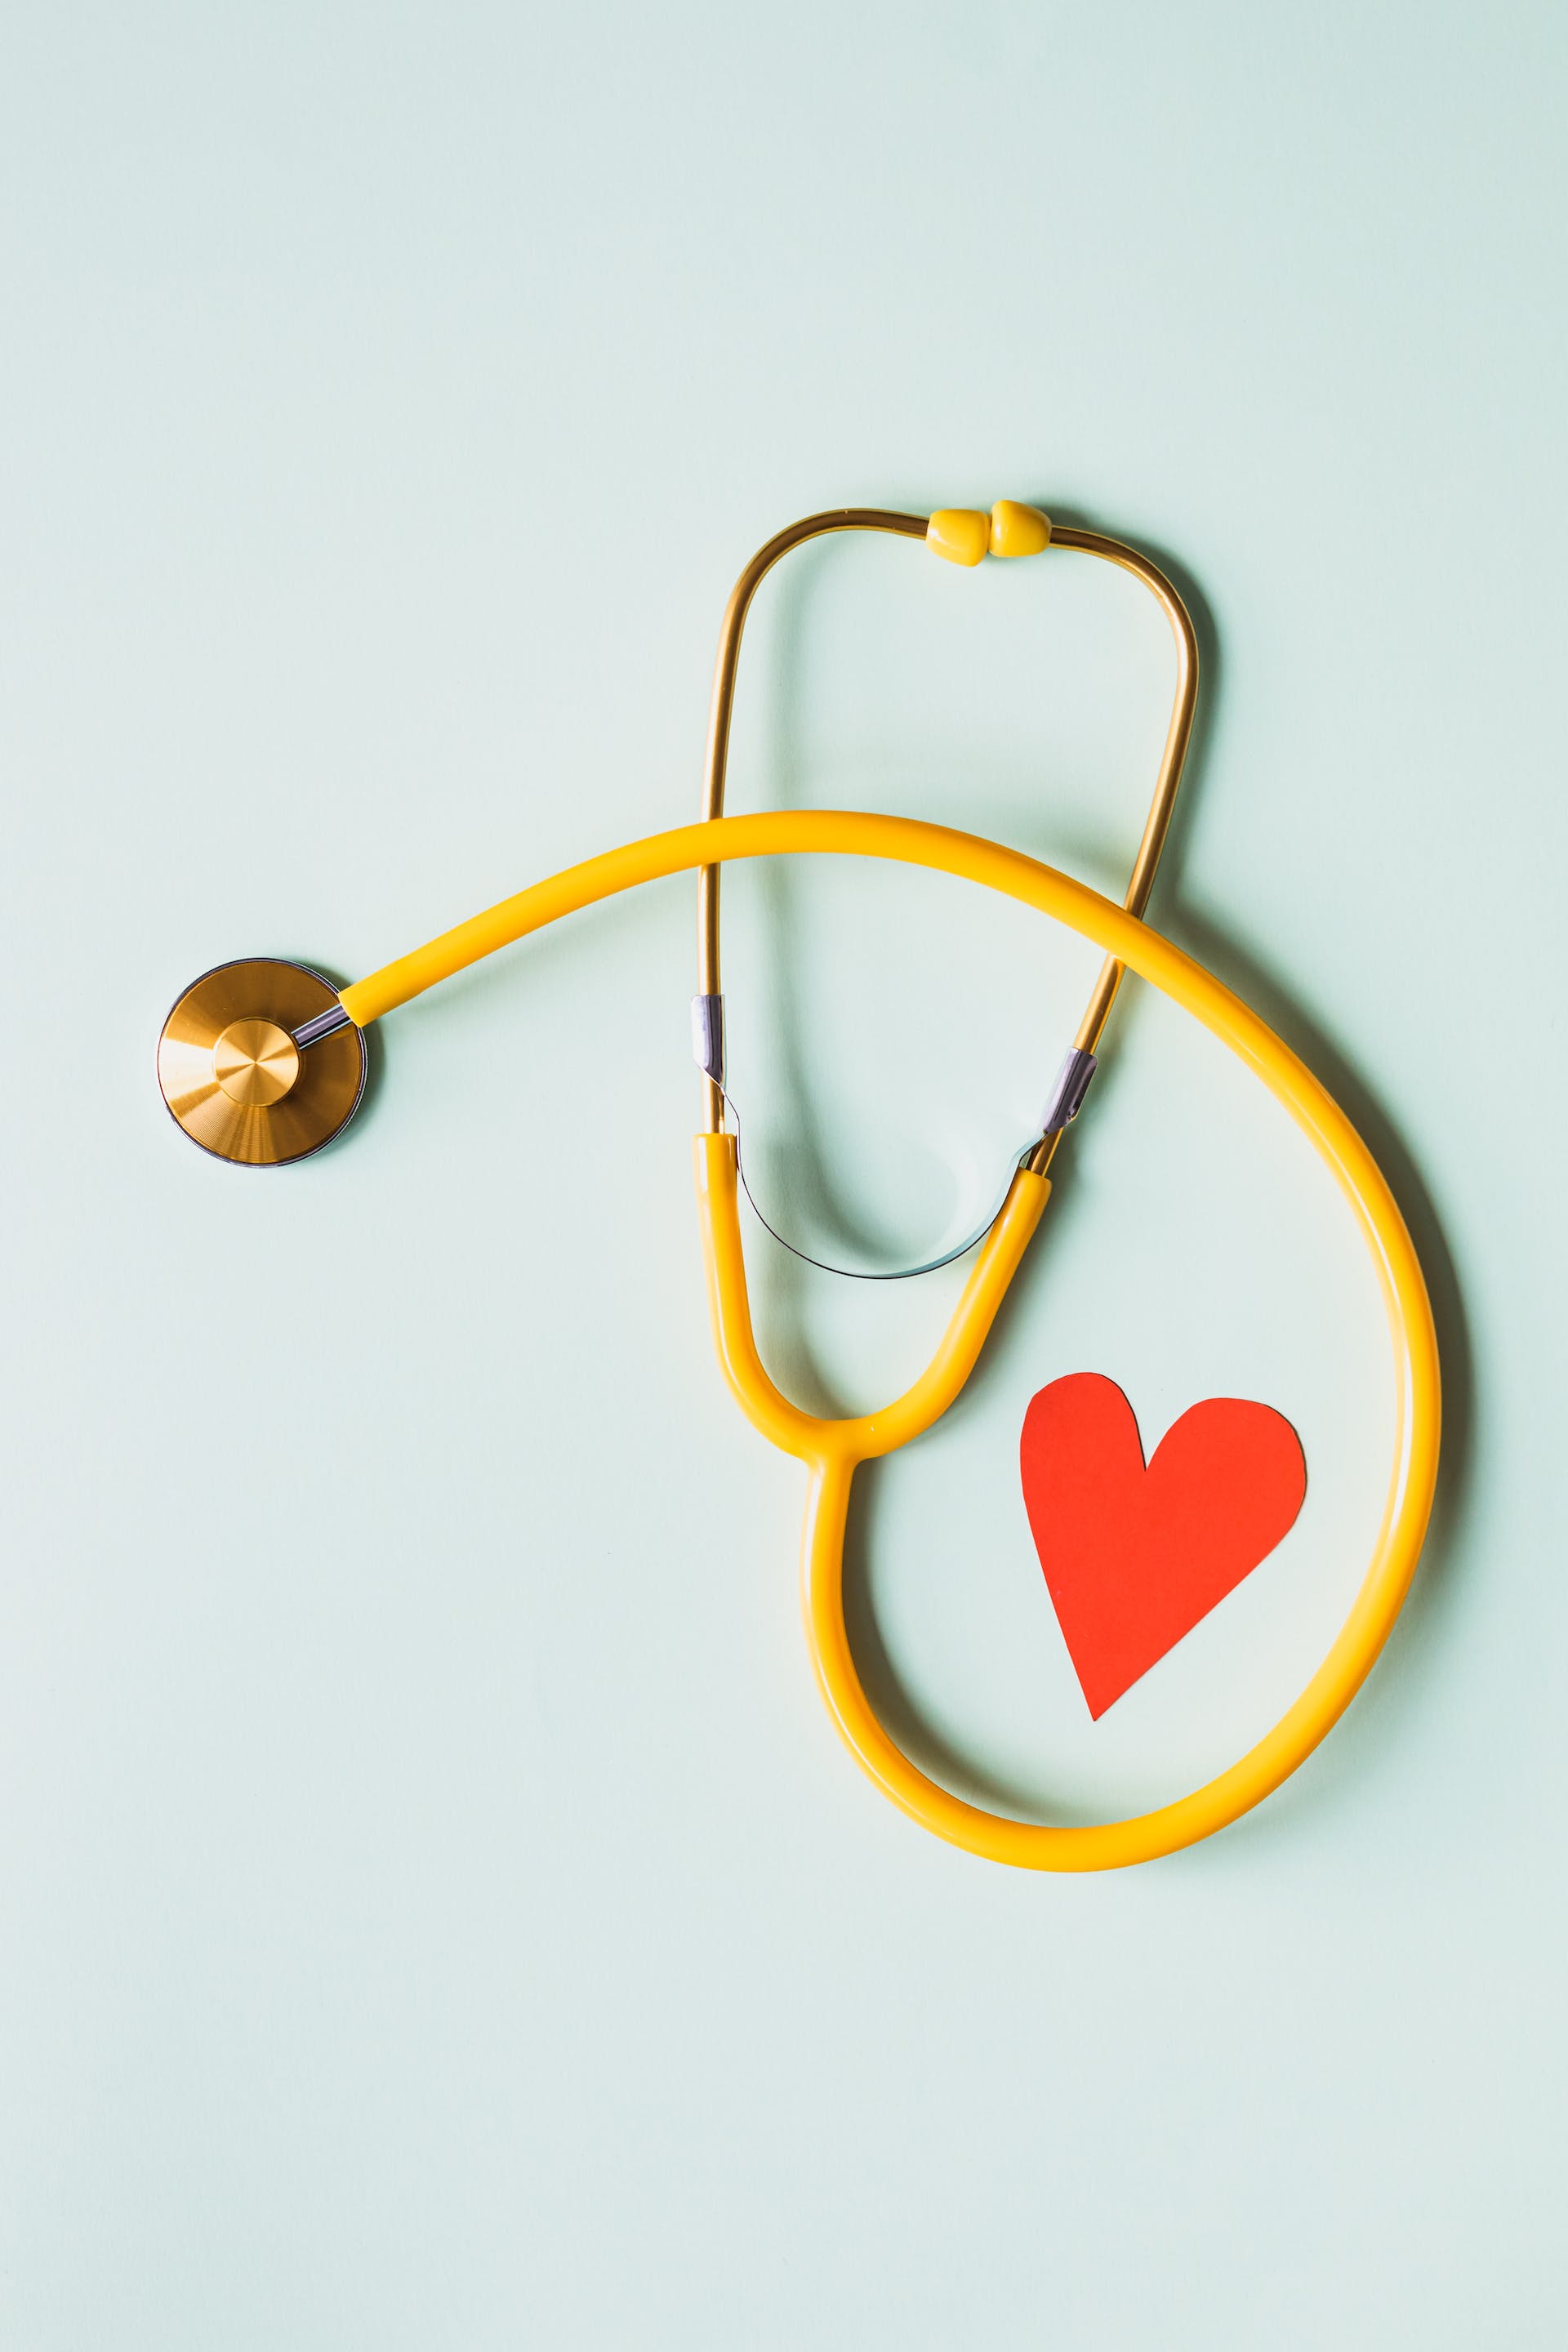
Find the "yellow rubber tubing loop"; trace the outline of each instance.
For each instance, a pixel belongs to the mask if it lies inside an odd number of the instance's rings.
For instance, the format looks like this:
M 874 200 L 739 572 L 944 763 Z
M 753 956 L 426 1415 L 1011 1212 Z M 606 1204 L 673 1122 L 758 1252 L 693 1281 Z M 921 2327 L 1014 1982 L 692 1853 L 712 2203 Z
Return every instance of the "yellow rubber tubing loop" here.
M 973 1807 L 927 1778 L 887 1737 L 865 1696 L 851 1655 L 842 1608 L 842 1550 L 854 1467 L 921 1434 L 949 1405 L 968 1376 L 1049 1195 L 1048 1181 L 1021 1170 L 975 1263 L 937 1353 L 921 1380 L 883 1412 L 832 1423 L 801 1412 L 778 1392 L 763 1367 L 752 1332 L 739 1219 L 733 1138 L 707 1135 L 696 1139 L 699 1200 L 716 1341 L 724 1373 L 743 1410 L 763 1435 L 806 1464 L 810 1476 L 803 1549 L 804 1613 L 813 1664 L 830 1714 L 849 1749 L 879 1789 L 930 1832 L 973 1853 L 1016 1867 L 1090 1871 L 1150 1860 L 1211 1835 L 1268 1796 L 1309 1756 L 1351 1702 L 1388 1636 L 1413 1576 L 1431 1510 L 1440 1437 L 1440 1381 L 1436 1334 L 1426 1284 L 1404 1220 L 1374 1158 L 1338 1105 L 1279 1037 L 1222 982 L 1158 933 L 1074 879 L 994 843 L 914 820 L 842 812 L 792 811 L 727 818 L 676 829 L 619 848 L 531 887 L 343 992 L 343 1006 L 361 1026 L 494 950 L 620 890 L 701 866 L 786 853 L 862 856 L 927 867 L 996 890 L 1065 923 L 1162 991 L 1228 1046 L 1281 1102 L 1333 1174 L 1354 1213 L 1375 1265 L 1387 1308 L 1395 1378 L 1395 1442 L 1387 1500 L 1368 1570 L 1342 1629 L 1307 1688 L 1265 1738 L 1224 1773 L 1179 1801 L 1121 1822 L 1069 1828 L 1022 1822 Z

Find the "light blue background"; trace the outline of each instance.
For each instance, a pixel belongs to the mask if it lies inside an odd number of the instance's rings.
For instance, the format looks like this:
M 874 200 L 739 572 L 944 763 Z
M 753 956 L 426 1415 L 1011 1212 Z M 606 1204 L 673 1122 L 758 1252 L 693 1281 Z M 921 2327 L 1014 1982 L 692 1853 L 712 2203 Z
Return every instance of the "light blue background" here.
M 379 7 L 15 7 L 0 58 L 5 283 L 6 1334 L 0 1635 L 0 2338 L 9 2352 L 571 2347 L 1539 2347 L 1563 2341 L 1561 906 L 1563 785 L 1562 15 L 1534 6 Z M 816 1706 L 795 1618 L 797 1476 L 733 1412 L 710 1359 L 689 1195 L 691 887 L 676 882 L 584 919 L 388 1021 L 371 1105 L 342 1148 L 287 1175 L 243 1176 L 187 1149 L 157 1102 L 151 1049 L 168 1000 L 216 960 L 274 950 L 356 974 L 561 863 L 694 814 L 712 643 L 731 578 L 780 523 L 830 502 L 983 503 L 1012 493 L 1167 555 L 1201 618 L 1206 712 L 1155 919 L 1270 1013 L 1366 1126 L 1426 1254 L 1441 1318 L 1452 1417 L 1438 1523 L 1410 1611 L 1352 1716 L 1292 1785 L 1236 1831 L 1161 1865 L 1084 1882 L 1008 1874 L 923 1839 L 860 1780 Z M 1268 1100 L 1178 1015 L 1134 990 L 1020 1292 L 973 1391 L 935 1437 L 866 1483 L 850 1584 L 865 1670 L 901 1735 L 950 1774 L 1071 1820 L 1172 1794 L 1238 1752 L 1307 1676 L 1353 1588 L 1375 1524 L 1390 1412 L 1380 1312 L 1346 1214 Z M 1137 835 L 1172 682 L 1167 635 L 1132 584 L 1068 556 L 966 576 L 883 541 L 809 553 L 763 597 L 747 662 L 732 802 L 891 806 L 995 834 L 1113 888 Z M 817 1238 L 918 1248 L 990 1188 L 1075 1024 L 1084 951 L 951 884 L 825 868 L 736 875 L 728 892 L 734 1074 L 765 1181 Z M 1036 1387 L 1080 1368 L 1121 1380 L 1151 1442 L 1197 1396 L 1258 1394 L 1298 1421 L 1313 1481 L 1297 1532 L 1175 1655 L 1091 1727 L 1056 1632 L 1016 1489 L 1017 1423 Z M 948 1294 L 816 1287 L 753 1252 L 771 1354 L 804 1398 L 871 1402 L 923 1361 Z

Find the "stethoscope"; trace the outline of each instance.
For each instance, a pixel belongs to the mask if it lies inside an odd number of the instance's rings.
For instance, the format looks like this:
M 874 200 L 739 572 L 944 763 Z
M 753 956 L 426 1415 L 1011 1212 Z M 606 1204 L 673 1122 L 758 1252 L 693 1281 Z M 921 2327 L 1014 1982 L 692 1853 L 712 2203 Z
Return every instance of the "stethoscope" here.
M 752 1424 L 808 1471 L 802 1565 L 805 1626 L 819 1687 L 843 1741 L 883 1794 L 931 1832 L 975 1853 L 1021 1867 L 1070 1871 L 1116 1867 L 1175 1851 L 1217 1831 L 1271 1793 L 1316 1748 L 1353 1696 L 1390 1633 L 1413 1575 L 1430 1515 L 1440 1442 L 1440 1380 L 1433 1316 L 1415 1250 L 1384 1177 L 1347 1117 L 1279 1036 L 1220 982 L 1142 920 L 1164 842 L 1193 725 L 1199 665 L 1192 622 L 1172 583 L 1138 550 L 1092 531 L 1055 526 L 1035 507 L 1002 500 L 989 513 L 949 509 L 928 518 L 877 509 L 842 509 L 801 520 L 763 545 L 737 582 L 723 617 L 707 745 L 702 822 L 624 845 L 534 885 L 341 992 L 310 969 L 278 959 L 238 960 L 203 975 L 174 1004 L 159 1042 L 160 1088 L 177 1124 L 209 1153 L 243 1165 L 286 1164 L 325 1146 L 345 1127 L 364 1091 L 366 1027 L 441 980 L 559 919 L 646 882 L 692 869 L 699 877 L 699 992 L 692 1009 L 704 1117 L 694 1148 L 700 1225 L 716 1348 L 731 1390 Z M 846 1521 L 856 1467 L 897 1451 L 933 1425 L 965 1384 L 1048 1201 L 1052 1156 L 1085 1099 L 1106 1023 L 1125 971 L 1149 981 L 1222 1041 L 1277 1097 L 1326 1164 L 1351 1205 L 1377 1271 L 1387 1311 L 1394 1367 L 1395 1434 L 1386 1503 L 1369 1565 L 1348 1616 L 1317 1672 L 1275 1727 L 1226 1770 L 1183 1799 L 1121 1822 L 1078 1828 L 1030 1823 L 991 1813 L 932 1781 L 889 1738 L 862 1688 L 846 1630 L 842 1585 Z M 740 1142 L 727 1104 L 720 945 L 720 874 L 725 862 L 784 855 L 861 856 L 929 868 L 994 890 L 1048 915 L 1100 948 L 1106 960 L 1040 1121 L 981 1234 L 932 1265 L 973 1249 L 973 1264 L 934 1356 L 912 1386 L 879 1412 L 836 1420 L 807 1413 L 784 1398 L 765 1370 L 752 1331 L 741 1224 Z M 1145 583 L 1167 614 L 1178 652 L 1176 693 L 1150 812 L 1121 907 L 1058 871 L 992 842 L 916 820 L 837 811 L 793 811 L 731 818 L 721 813 L 742 633 L 758 585 L 782 556 L 809 540 L 845 530 L 914 538 L 959 565 L 1068 548 L 1112 562 Z

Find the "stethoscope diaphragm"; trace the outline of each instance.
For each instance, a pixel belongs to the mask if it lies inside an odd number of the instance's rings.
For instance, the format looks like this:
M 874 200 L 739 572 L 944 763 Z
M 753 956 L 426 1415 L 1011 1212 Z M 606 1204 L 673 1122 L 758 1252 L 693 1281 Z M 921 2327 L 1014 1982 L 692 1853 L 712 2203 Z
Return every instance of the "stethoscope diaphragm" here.
M 364 1034 L 342 1013 L 338 991 L 322 975 L 300 964 L 276 958 L 247 958 L 214 967 L 184 991 L 165 1019 L 158 1047 L 158 1078 L 165 1104 L 181 1129 L 205 1150 L 235 1164 L 256 1166 L 287 1165 L 325 1147 L 346 1127 L 363 1094 L 367 1065 Z

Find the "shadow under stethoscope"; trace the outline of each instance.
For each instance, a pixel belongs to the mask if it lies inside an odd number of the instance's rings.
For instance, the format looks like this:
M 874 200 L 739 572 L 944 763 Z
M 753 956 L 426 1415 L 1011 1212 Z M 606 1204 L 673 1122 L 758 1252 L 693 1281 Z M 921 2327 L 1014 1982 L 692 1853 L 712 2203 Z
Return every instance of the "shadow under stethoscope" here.
M 1443 1448 L 1432 1518 L 1414 1588 L 1379 1664 L 1335 1736 L 1265 1809 L 1233 1825 L 1219 1844 L 1278 1829 L 1314 1807 L 1375 1752 L 1385 1752 L 1419 1686 L 1406 1668 L 1439 1631 L 1449 1609 L 1471 1492 L 1475 1420 L 1473 1354 L 1460 1283 L 1437 1207 L 1396 1126 L 1346 1053 L 1292 996 L 1261 954 L 1183 898 L 1183 866 L 1223 679 L 1223 653 L 1212 614 L 1194 581 L 1163 548 L 1147 551 L 1173 581 L 1191 614 L 1199 646 L 1202 683 L 1194 730 L 1155 894 L 1156 925 L 1258 1011 L 1321 1080 L 1352 1120 L 1382 1167 L 1413 1237 L 1428 1283 L 1445 1383 Z M 845 1556 L 844 1602 L 851 1645 L 868 1697 L 889 1734 L 915 1762 L 961 1796 L 1024 1819 L 1039 1817 L 1040 1792 L 988 1775 L 931 1727 L 903 1685 L 878 1627 L 872 1591 L 881 1465 L 870 1464 L 855 1484 Z M 823 1118 L 813 1094 L 811 1056 L 793 992 L 773 990 L 774 1063 L 793 1107 L 788 1171 L 794 1188 L 813 1200 L 818 1230 L 847 1256 L 874 1259 L 880 1237 L 833 1185 Z M 811 1411 L 844 1412 L 805 1338 L 806 1270 L 783 1250 L 765 1243 L 764 1276 L 773 1365 L 784 1386 Z M 789 803 L 800 770 L 802 638 L 813 568 L 808 562 L 781 586 L 773 681 L 774 775 L 780 801 Z M 786 860 L 773 860 L 759 881 L 763 936 L 779 971 L 791 970 L 801 923 L 800 887 Z M 956 1412 L 984 1411 L 994 1397 L 1026 1268 Z M 1108 845 L 1064 842 L 1019 843 L 1053 864 L 1100 866 Z M 1076 1180 L 1069 1148 L 1052 1167 L 1058 1218 L 1071 1201 Z M 1094 1814 L 1053 1807 L 1051 1817 L 1069 1826 Z M 1113 1055 L 1100 1082 L 1103 1100 L 1115 1084 Z M 1058 521 L 1097 528 L 1056 506 Z

